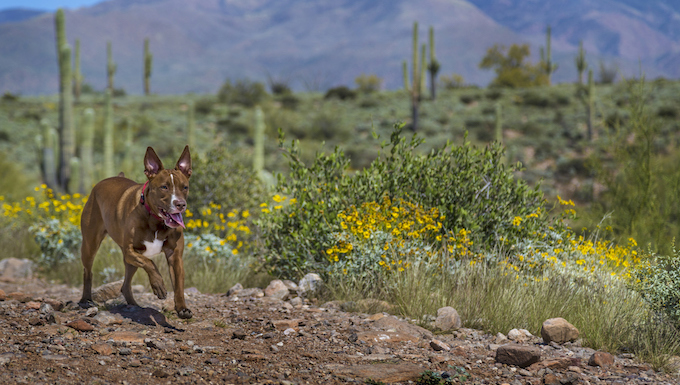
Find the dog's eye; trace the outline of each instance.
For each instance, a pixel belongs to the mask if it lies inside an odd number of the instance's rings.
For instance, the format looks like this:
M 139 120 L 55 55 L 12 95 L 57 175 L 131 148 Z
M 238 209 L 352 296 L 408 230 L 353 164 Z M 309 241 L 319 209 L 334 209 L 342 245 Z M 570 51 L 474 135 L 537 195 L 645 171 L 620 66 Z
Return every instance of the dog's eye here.
M 185 191 L 189 189 L 189 187 L 188 186 L 184 186 L 184 188 L 183 188 Z
M 167 190 L 169 188 L 165 185 L 163 185 L 159 187 L 163 190 Z

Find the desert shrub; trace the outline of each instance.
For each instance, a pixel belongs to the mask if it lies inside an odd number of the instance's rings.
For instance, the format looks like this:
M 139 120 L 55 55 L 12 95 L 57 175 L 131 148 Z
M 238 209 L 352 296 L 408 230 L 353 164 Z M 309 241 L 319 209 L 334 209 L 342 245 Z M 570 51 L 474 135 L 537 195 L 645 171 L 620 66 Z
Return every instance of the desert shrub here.
M 332 109 L 324 109 L 321 110 L 313 116 L 310 123 L 309 134 L 311 138 L 323 141 L 331 139 L 341 141 L 349 139 L 351 135 L 351 129 L 344 125 L 340 116 L 336 110 Z
M 252 107 L 257 104 L 262 102 L 266 98 L 267 94 L 264 85 L 261 83 L 248 80 L 239 80 L 234 84 L 228 79 L 221 87 L 217 95 L 218 99 L 221 103 L 238 104 L 247 107 Z
M 125 89 L 121 88 L 114 88 L 112 92 L 112 96 L 115 97 L 123 97 L 127 95 Z
M 355 78 L 355 82 L 357 86 L 358 92 L 366 94 L 376 92 L 380 90 L 383 80 L 374 74 L 368 75 L 362 74 Z
M 211 98 L 205 97 L 200 99 L 195 102 L 195 109 L 196 113 L 203 115 L 207 115 L 211 113 L 214 106 L 215 101 Z
M 252 170 L 252 161 L 242 153 L 238 153 L 221 146 L 211 150 L 204 155 L 199 155 L 193 159 L 193 173 L 191 177 L 191 188 L 187 204 L 191 212 L 195 215 L 194 219 L 206 219 L 200 215 L 203 209 L 211 209 L 211 214 L 214 212 L 221 213 L 226 216 L 234 209 L 245 210 L 256 208 L 264 198 L 265 189 L 260 180 Z M 211 204 L 220 204 L 220 209 L 214 209 Z
M 0 99 L 3 102 L 14 102 L 19 100 L 19 95 L 17 94 L 12 93 L 8 91 L 6 91 L 2 96 Z
M 666 317 L 678 327 L 680 327 L 680 291 L 677 290 L 680 285 L 680 253 L 676 248 L 674 241 L 672 242 L 670 255 L 658 255 L 653 253 L 643 256 L 644 263 L 638 265 L 633 271 L 631 283 L 631 287 L 640 294 L 650 307 L 660 315 Z
M 502 149 L 496 142 L 483 149 L 478 149 L 465 140 L 461 146 L 453 145 L 434 150 L 426 155 L 419 155 L 415 152 L 423 140 L 414 135 L 409 141 L 401 136 L 402 125 L 396 125 L 389 143 L 383 144 L 380 154 L 366 169 L 350 175 L 345 173 L 350 162 L 338 148 L 331 154 L 320 153 L 309 167 L 300 160 L 299 150 L 295 141 L 284 152 L 289 160 L 290 176 L 280 179 L 277 188 L 287 199 L 284 204 L 277 203 L 273 210 L 266 206 L 267 213 L 258 221 L 268 253 L 265 258 L 271 272 L 285 276 L 296 276 L 314 269 L 327 270 L 329 263 L 326 252 L 333 244 L 330 235 L 341 230 L 337 215 L 351 206 L 358 207 L 364 203 L 381 201 L 385 196 L 394 201 L 400 198 L 443 213 L 441 232 L 465 230 L 473 232 L 475 245 L 480 249 L 489 248 L 499 239 L 528 240 L 546 232 L 549 220 L 543 207 L 544 201 L 539 185 L 532 189 L 524 182 L 513 177 L 514 167 L 507 168 L 501 163 Z M 530 215 L 531 219 L 520 228 L 513 227 L 512 222 L 517 215 Z
M 340 86 L 333 88 L 329 89 L 324 96 L 324 99 L 333 99 L 333 98 L 341 100 L 352 99 L 356 99 L 356 92 L 352 90 L 345 86 Z
M 460 101 L 465 104 L 470 104 L 481 99 L 481 95 L 477 94 L 464 94 L 459 97 Z
M 368 108 L 366 109 L 374 108 L 379 106 L 379 102 L 376 98 L 372 97 L 363 97 L 359 103 L 360 108 Z
M 666 118 L 676 118 L 678 115 L 678 110 L 676 106 L 670 105 L 665 105 L 667 106 L 663 106 L 659 107 L 657 114 L 659 117 Z
M 535 91 L 525 91 L 521 96 L 524 105 L 537 107 L 544 108 L 550 106 L 551 102 L 548 96 L 543 93 Z
M 503 95 L 503 93 L 501 89 L 495 88 L 490 88 L 485 95 L 487 99 L 494 101 L 500 99 Z
M 232 135 L 245 135 L 249 134 L 250 130 L 249 126 L 239 121 L 228 118 L 224 118 L 226 119 L 221 119 L 217 121 L 217 129 L 228 133 Z
M 440 77 L 440 84 L 442 88 L 448 90 L 460 88 L 465 87 L 465 84 L 463 76 L 458 74 L 453 74 L 449 76 L 444 75 Z
M 281 103 L 282 107 L 291 110 L 296 110 L 298 106 L 300 103 L 300 99 L 293 94 L 291 93 L 286 93 L 277 98 L 277 100 Z

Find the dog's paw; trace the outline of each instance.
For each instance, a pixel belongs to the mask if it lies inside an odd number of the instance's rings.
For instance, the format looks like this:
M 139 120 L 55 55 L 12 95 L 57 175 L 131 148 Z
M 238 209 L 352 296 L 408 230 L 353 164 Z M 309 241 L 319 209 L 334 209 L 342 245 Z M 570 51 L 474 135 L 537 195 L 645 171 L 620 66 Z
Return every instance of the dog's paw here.
M 190 309 L 186 308 L 179 310 L 177 312 L 179 318 L 184 319 L 189 319 L 193 317 L 192 311 Z
M 152 285 L 152 289 L 154 294 L 158 298 L 162 300 L 166 298 L 167 297 L 167 293 L 165 288 L 163 284 L 159 284 L 161 285 Z
M 93 300 L 89 299 L 85 300 L 81 299 L 78 303 L 78 304 L 81 308 L 86 309 L 97 306 L 95 302 Z

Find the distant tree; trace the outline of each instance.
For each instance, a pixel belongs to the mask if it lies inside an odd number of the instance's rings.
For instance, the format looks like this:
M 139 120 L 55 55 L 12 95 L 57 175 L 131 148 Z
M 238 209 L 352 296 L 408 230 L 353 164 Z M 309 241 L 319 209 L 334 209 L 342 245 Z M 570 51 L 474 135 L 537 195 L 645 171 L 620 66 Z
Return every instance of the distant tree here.
M 605 61 L 600 61 L 599 66 L 599 75 L 601 84 L 610 84 L 614 82 L 619 69 L 617 65 L 614 63 L 608 67 L 604 62 Z
M 449 76 L 444 75 L 440 77 L 440 84 L 443 88 L 447 89 L 451 89 L 462 88 L 465 86 L 465 82 L 463 76 L 459 74 L 454 73 Z
M 375 92 L 380 90 L 383 80 L 374 74 L 368 75 L 362 74 L 355 78 L 355 82 L 357 86 L 359 92 L 364 93 L 370 93 Z
M 534 65 L 524 60 L 530 55 L 530 50 L 527 44 L 521 45 L 513 44 L 507 51 L 505 46 L 495 45 L 487 50 L 487 53 L 478 66 L 483 69 L 494 69 L 497 75 L 493 81 L 490 86 L 516 88 L 544 85 L 548 85 L 548 78 L 543 68 L 539 65 Z
M 222 86 L 218 92 L 217 96 L 219 101 L 222 103 L 233 104 L 239 104 L 248 107 L 252 107 L 259 103 L 267 97 L 267 93 L 263 84 L 258 82 L 254 82 L 249 80 L 239 80 L 234 84 L 228 79 Z

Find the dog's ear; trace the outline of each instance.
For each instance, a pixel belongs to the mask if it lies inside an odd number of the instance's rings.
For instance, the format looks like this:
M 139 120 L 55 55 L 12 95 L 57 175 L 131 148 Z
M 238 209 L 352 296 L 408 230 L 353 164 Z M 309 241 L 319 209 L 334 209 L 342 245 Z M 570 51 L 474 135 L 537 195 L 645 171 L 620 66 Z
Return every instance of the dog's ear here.
M 163 170 L 163 166 L 160 159 L 152 148 L 148 146 L 144 159 L 144 163 L 145 169 L 144 174 L 150 179 L 158 174 L 159 171 Z
M 191 176 L 192 172 L 191 158 L 189 150 L 189 146 L 188 145 L 184 148 L 183 152 L 178 161 L 175 168 L 184 174 L 188 178 Z

